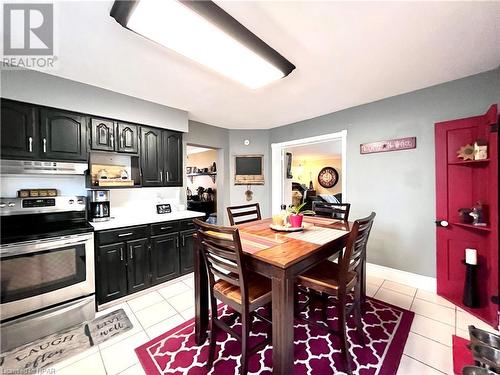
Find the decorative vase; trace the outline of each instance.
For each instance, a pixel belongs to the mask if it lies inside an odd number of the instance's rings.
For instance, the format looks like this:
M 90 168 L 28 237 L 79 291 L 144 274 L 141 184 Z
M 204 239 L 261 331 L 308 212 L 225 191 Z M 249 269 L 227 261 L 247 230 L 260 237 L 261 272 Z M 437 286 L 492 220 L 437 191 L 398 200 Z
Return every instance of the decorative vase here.
M 302 214 L 291 214 L 289 217 L 291 227 L 298 228 L 302 226 L 303 216 Z

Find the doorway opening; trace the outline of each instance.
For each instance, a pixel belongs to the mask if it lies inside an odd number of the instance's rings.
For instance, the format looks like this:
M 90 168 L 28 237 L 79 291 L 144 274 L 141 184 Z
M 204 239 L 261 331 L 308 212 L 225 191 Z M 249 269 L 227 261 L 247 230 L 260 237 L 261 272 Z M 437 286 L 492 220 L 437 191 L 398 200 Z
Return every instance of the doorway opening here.
M 220 151 L 221 150 L 204 146 L 194 145 L 187 144 L 186 149 L 187 160 L 186 169 L 186 186 L 187 210 L 201 212 L 205 213 L 204 221 L 213 224 L 218 224 L 218 217 L 223 218 L 222 212 L 219 216 L 217 192 L 220 191 L 220 175 L 219 166 L 222 166 Z
M 272 214 L 278 213 L 282 204 L 287 205 L 305 203 L 306 209 L 311 209 L 313 201 L 324 201 L 334 203 L 347 201 L 346 156 L 346 144 L 347 130 L 325 135 L 272 144 Z

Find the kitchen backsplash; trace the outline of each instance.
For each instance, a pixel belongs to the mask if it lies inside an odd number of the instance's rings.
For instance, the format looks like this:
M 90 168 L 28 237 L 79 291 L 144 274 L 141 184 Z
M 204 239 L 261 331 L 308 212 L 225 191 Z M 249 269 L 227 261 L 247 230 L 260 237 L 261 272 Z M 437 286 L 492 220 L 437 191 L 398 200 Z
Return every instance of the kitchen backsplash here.
M 133 211 L 143 213 L 147 212 L 156 213 L 156 204 L 163 203 L 170 203 L 175 211 L 181 203 L 185 203 L 181 198 L 181 187 L 163 187 L 161 188 L 112 189 L 111 190 L 111 215 L 113 216 L 118 211 L 122 210 Z M 61 176 L 53 175 L 49 176 L 31 175 L 20 175 L 18 176 L 1 176 L 0 187 L 0 196 L 5 198 L 17 196 L 17 191 L 21 189 L 30 188 L 56 188 L 59 195 L 80 195 L 87 196 L 87 191 L 85 188 L 85 176 Z

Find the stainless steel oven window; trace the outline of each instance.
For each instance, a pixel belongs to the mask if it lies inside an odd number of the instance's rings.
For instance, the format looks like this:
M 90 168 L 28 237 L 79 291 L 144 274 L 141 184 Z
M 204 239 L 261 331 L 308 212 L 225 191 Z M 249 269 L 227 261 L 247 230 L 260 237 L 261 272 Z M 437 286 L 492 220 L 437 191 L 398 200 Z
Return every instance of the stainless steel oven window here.
M 1 287 L 1 302 L 4 303 L 19 300 L 49 292 L 79 283 L 85 280 L 86 274 L 85 256 L 85 244 L 78 244 L 72 246 L 26 254 L 22 254 L 3 258 L 0 263 Z

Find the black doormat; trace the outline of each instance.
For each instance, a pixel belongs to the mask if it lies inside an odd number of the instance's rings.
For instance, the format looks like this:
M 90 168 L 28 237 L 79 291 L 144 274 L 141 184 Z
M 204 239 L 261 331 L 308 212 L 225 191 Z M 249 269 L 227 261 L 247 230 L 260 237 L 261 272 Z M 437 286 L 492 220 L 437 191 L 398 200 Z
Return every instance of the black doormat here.
M 56 363 L 73 356 L 131 329 L 133 326 L 123 309 L 122 308 L 88 322 L 67 329 L 4 353 L 0 356 L 0 373 L 13 373 L 32 374 L 41 369 L 49 367 Z

